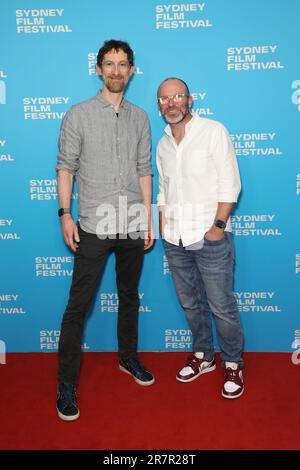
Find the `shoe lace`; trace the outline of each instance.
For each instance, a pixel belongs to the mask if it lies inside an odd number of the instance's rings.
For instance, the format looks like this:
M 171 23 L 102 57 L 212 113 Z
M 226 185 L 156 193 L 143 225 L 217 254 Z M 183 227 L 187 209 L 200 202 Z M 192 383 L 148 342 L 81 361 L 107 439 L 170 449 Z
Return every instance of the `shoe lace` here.
M 190 355 L 192 356 L 189 356 L 185 364 L 185 367 L 189 367 L 194 368 L 192 367 L 198 366 L 199 362 L 199 359 L 194 355 Z
M 130 360 L 128 360 L 128 364 L 135 369 L 139 371 L 143 371 L 144 369 L 144 367 L 137 358 L 130 358 Z
M 236 379 L 239 377 L 238 374 L 239 371 L 237 369 L 235 370 L 229 367 L 227 367 L 225 373 L 225 381 L 229 381 L 236 382 Z
M 64 404 L 68 404 L 72 403 L 72 404 L 76 405 L 76 390 L 74 386 L 72 385 L 67 385 L 65 384 L 61 392 L 61 398 Z

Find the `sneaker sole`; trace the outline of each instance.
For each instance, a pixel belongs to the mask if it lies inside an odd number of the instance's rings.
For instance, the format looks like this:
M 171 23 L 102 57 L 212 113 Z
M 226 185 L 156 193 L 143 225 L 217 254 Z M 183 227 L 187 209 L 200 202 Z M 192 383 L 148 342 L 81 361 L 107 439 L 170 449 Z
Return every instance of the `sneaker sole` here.
M 242 396 L 244 392 L 244 387 L 241 392 L 237 395 L 231 396 L 229 396 L 223 393 L 223 389 L 221 393 L 221 394 L 223 398 L 230 399 L 236 399 Z
M 201 371 L 196 375 L 192 377 L 189 379 L 182 379 L 177 376 L 176 375 L 176 380 L 177 380 L 182 383 L 188 383 L 193 381 L 202 375 L 206 373 L 211 372 L 216 369 L 216 365 L 213 365 L 213 366 L 206 368 L 202 371 Z
M 136 383 L 142 386 L 149 386 L 153 384 L 154 384 L 155 380 L 154 378 L 150 381 L 144 382 L 138 379 L 131 373 L 126 369 L 123 366 L 119 365 L 119 369 L 129 375 L 132 376 Z
M 69 416 L 62 414 L 57 408 L 58 417 L 63 420 L 66 421 L 73 421 L 78 419 L 80 415 L 79 411 L 76 415 L 70 416 Z

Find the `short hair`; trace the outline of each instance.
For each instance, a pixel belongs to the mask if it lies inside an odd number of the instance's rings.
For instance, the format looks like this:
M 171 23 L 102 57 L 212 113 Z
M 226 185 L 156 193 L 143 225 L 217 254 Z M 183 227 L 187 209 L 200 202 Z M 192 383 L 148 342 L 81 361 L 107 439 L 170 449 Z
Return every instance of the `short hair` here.
M 115 40 L 111 39 L 104 42 L 103 46 L 100 48 L 97 57 L 97 64 L 100 68 L 101 66 L 103 61 L 104 55 L 112 50 L 116 50 L 117 53 L 120 49 L 127 54 L 128 61 L 131 66 L 134 65 L 134 55 L 133 51 L 127 42 L 119 40 Z
M 158 88 L 158 91 L 162 85 L 166 82 L 170 80 L 176 80 L 180 82 L 185 86 L 186 90 L 188 96 L 190 96 L 190 93 L 189 88 L 185 81 L 179 78 L 175 77 L 169 77 L 162 81 Z

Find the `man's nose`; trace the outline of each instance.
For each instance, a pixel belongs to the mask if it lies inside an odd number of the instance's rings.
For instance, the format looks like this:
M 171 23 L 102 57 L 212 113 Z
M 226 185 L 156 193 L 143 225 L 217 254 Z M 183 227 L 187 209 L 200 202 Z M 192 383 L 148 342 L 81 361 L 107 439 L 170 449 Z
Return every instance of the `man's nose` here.
M 118 72 L 118 64 L 112 63 L 110 63 L 107 67 L 108 70 L 112 73 Z

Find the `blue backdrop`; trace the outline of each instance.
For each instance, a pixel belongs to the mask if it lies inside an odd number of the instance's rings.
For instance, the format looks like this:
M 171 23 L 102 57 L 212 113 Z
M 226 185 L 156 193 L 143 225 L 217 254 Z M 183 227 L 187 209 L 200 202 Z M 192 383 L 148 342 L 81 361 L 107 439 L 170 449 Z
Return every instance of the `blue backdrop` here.
M 222 122 L 229 130 L 237 153 L 243 188 L 242 194 L 232 218 L 236 250 L 235 289 L 245 332 L 245 350 L 250 351 L 290 351 L 300 346 L 300 288 L 300 215 L 299 211 L 300 181 L 299 155 L 300 145 L 300 95 L 299 30 L 300 2 L 296 0 L 208 0 L 200 3 L 150 0 L 116 0 L 111 3 L 100 0 L 2 0 L 0 8 L 1 53 L 0 60 L 0 159 L 1 181 L 0 219 L 1 274 L 0 297 L 0 339 L 10 352 L 57 350 L 61 318 L 67 301 L 72 272 L 73 256 L 62 240 L 57 212 L 58 207 L 56 173 L 57 140 L 62 117 L 70 106 L 95 94 L 102 84 L 95 72 L 96 55 L 104 40 L 115 38 L 129 41 L 135 52 L 136 72 L 127 90 L 127 99 L 148 111 L 152 130 L 154 175 L 154 202 L 157 190 L 157 174 L 155 166 L 155 146 L 165 126 L 156 108 L 156 91 L 160 81 L 169 76 L 179 76 L 187 82 L 194 97 L 193 112 Z M 146 256 L 140 286 L 141 307 L 139 349 L 180 351 L 191 349 L 190 331 L 177 300 L 160 239 Z M 117 303 L 113 256 L 107 265 L 86 329 L 83 347 L 85 351 L 116 350 L 116 315 Z M 76 187 L 73 196 L 73 214 L 77 211 Z

